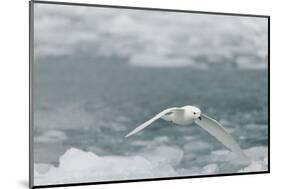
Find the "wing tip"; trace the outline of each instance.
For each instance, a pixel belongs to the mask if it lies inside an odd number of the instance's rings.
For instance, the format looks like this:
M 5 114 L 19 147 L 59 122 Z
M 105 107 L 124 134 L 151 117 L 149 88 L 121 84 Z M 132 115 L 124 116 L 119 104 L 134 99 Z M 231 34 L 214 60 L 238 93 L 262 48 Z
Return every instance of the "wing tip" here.
M 129 133 L 124 137 L 126 138 L 130 137 L 132 134 L 133 133 Z

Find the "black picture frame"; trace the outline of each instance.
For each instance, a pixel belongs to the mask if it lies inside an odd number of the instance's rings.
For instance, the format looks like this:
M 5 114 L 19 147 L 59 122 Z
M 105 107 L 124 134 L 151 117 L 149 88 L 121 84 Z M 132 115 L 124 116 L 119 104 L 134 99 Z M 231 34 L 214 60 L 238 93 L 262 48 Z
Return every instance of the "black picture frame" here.
M 199 178 L 212 177 L 235 176 L 243 175 L 264 174 L 270 173 L 270 15 L 249 14 L 235 13 L 215 12 L 199 11 L 187 10 L 169 9 L 157 8 L 139 7 L 108 5 L 97 4 L 79 3 L 48 1 L 31 0 L 29 3 L 29 188 L 38 188 L 61 187 L 73 186 L 94 185 L 101 184 L 124 183 L 134 182 L 155 181 L 181 179 Z M 34 186 L 33 181 L 34 176 L 33 169 L 33 105 L 33 51 L 34 37 L 33 39 L 34 31 L 34 27 L 33 23 L 34 15 L 34 4 L 51 4 L 55 5 L 76 6 L 99 7 L 105 8 L 126 9 L 130 9 L 152 11 L 176 12 L 189 13 L 201 14 L 233 16 L 246 17 L 253 17 L 266 18 L 268 22 L 268 79 L 268 142 L 268 171 L 254 172 L 232 173 L 223 174 L 207 175 L 185 176 L 174 177 L 142 179 L 130 180 L 102 181 L 100 182 L 74 183 L 64 184 L 60 184 L 42 185 Z

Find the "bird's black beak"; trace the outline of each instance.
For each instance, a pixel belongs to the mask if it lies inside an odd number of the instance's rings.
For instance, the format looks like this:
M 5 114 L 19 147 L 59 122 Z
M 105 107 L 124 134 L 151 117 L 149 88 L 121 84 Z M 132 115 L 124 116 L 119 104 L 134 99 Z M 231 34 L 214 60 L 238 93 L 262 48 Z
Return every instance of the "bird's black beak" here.
M 199 116 L 198 119 L 201 120 L 202 120 L 201 116 Z

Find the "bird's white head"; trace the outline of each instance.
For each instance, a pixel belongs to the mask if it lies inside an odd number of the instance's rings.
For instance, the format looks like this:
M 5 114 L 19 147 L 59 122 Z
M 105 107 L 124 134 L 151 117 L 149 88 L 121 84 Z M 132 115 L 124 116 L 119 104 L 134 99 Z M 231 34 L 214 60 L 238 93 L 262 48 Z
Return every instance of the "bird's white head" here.
M 200 119 L 201 121 L 201 110 L 198 108 L 194 106 L 185 106 L 181 108 L 184 108 L 185 112 L 185 115 L 194 119 Z

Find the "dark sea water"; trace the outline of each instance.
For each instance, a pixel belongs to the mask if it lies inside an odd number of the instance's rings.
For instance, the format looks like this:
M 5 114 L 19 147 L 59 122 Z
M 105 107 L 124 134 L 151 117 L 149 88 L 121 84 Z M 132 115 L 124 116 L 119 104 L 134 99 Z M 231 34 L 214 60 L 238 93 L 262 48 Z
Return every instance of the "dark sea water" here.
M 149 119 L 164 109 L 175 106 L 194 105 L 200 107 L 202 112 L 220 121 L 224 126 L 238 142 L 243 149 L 256 149 L 253 153 L 257 153 L 263 158 L 267 155 L 268 135 L 268 76 L 267 70 L 242 70 L 225 67 L 214 67 L 204 70 L 187 67 L 175 68 L 154 68 L 129 66 L 121 61 L 127 60 L 94 60 L 89 59 L 81 60 L 62 58 L 63 59 L 34 65 L 34 160 L 36 164 L 51 164 L 59 167 L 59 159 L 69 148 L 75 148 L 85 151 L 89 151 L 100 156 L 129 156 L 139 154 L 145 157 L 146 153 L 163 154 L 169 159 L 176 158 L 176 166 L 177 174 L 190 175 L 200 173 L 201 169 L 211 169 L 207 174 L 236 172 L 243 167 L 232 163 L 226 157 L 223 161 L 215 155 L 225 154 L 228 152 L 225 147 L 204 131 L 194 124 L 188 127 L 176 126 L 163 120 L 158 120 L 145 130 L 127 140 L 123 137 L 138 125 Z

